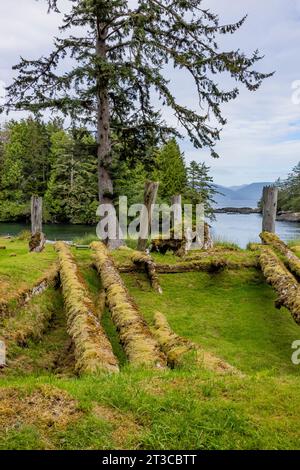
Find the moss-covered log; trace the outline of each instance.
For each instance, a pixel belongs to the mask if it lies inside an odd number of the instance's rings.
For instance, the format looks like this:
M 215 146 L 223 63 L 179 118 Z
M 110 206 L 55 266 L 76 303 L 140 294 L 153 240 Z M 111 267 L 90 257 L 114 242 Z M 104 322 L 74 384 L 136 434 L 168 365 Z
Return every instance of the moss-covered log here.
M 266 246 L 261 248 L 260 262 L 262 270 L 269 284 L 276 290 L 278 297 L 276 304 L 277 309 L 284 306 L 290 311 L 296 323 L 300 325 L 300 293 L 299 284 L 293 275 L 288 271 L 284 265 L 278 258 L 271 248 Z
M 264 243 L 271 246 L 284 256 L 284 261 L 286 265 L 291 271 L 293 273 L 300 279 L 300 260 L 289 248 L 276 234 L 268 232 L 262 232 L 260 236 Z
M 112 317 L 113 321 L 116 326 L 120 336 L 121 343 L 123 346 L 129 362 L 135 365 L 145 365 L 159 367 L 164 367 L 166 364 L 166 359 L 149 328 L 129 294 L 127 289 L 111 256 L 104 244 L 96 242 L 91 245 L 94 252 L 94 262 L 106 292 L 107 301 Z
M 59 282 L 59 267 L 57 263 L 54 263 L 48 270 L 33 286 L 19 290 L 13 295 L 4 300 L 0 300 L 0 316 L 5 317 L 13 315 L 13 311 L 16 306 L 20 307 L 27 303 L 34 297 L 40 295 L 49 287 L 55 287 Z M 12 308 L 9 308 L 11 304 Z
M 142 267 L 145 270 L 149 278 L 152 288 L 160 294 L 162 294 L 162 289 L 160 285 L 158 276 L 156 270 L 156 265 L 151 257 L 146 253 L 136 251 L 132 254 L 131 259 L 135 265 Z
M 68 331 L 74 343 L 75 349 L 76 370 L 78 373 L 119 372 L 118 362 L 114 354 L 110 343 L 100 323 L 96 317 L 93 304 L 88 293 L 84 282 L 79 273 L 78 268 L 69 247 L 65 244 L 61 242 L 56 244 L 56 249 L 59 253 L 60 273 L 61 281 L 67 316 L 67 321 Z
M 204 350 L 201 346 L 194 343 L 185 338 L 179 336 L 171 329 L 167 320 L 164 315 L 157 311 L 154 316 L 154 333 L 162 349 L 166 355 L 168 360 L 168 364 L 172 367 L 178 367 L 186 365 L 196 364 L 201 366 L 206 369 L 215 371 L 221 373 L 239 373 L 236 369 L 224 361 L 210 353 Z
M 161 274 L 172 274 L 203 271 L 204 272 L 219 272 L 225 269 L 229 269 L 236 270 L 246 268 L 259 268 L 259 261 L 257 256 L 246 256 L 239 259 L 235 259 L 230 256 L 221 255 L 208 256 L 204 256 L 194 260 L 185 261 L 175 264 L 166 264 L 156 263 L 156 273 Z M 121 273 L 143 272 L 143 268 L 133 263 L 124 263 L 117 267 Z

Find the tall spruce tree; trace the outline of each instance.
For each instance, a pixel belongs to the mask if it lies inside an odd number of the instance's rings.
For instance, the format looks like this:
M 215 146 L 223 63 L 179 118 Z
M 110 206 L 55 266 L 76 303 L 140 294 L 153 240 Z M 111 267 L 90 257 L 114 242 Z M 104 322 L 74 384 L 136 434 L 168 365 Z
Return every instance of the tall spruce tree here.
M 208 147 L 215 157 L 214 145 L 221 132 L 209 123 L 209 117 L 214 116 L 221 126 L 226 122 L 221 113 L 221 104 L 237 98 L 238 92 L 236 87 L 228 91 L 221 89 L 216 78 L 217 73 L 228 72 L 233 79 L 244 84 L 249 90 L 256 91 L 264 79 L 270 75 L 256 72 L 253 67 L 261 57 L 257 51 L 248 57 L 237 48 L 231 51 L 222 51 L 218 44 L 219 36 L 236 32 L 244 24 L 245 18 L 234 24 L 222 25 L 217 15 L 202 7 L 202 0 L 137 0 L 136 7 L 131 7 L 131 2 L 124 0 L 70 0 L 70 10 L 64 17 L 61 29 L 62 36 L 55 39 L 55 49 L 49 56 L 34 60 L 23 59 L 15 68 L 19 75 L 8 89 L 6 109 L 58 110 L 76 120 L 93 123 L 98 130 L 98 172 L 99 198 L 101 202 L 112 203 L 113 183 L 111 176 L 112 155 L 111 140 L 111 128 L 140 130 L 155 127 L 163 133 L 167 127 L 151 103 L 155 91 L 163 105 L 171 108 L 180 126 L 185 130 L 196 147 Z M 177 100 L 170 88 L 164 70 L 168 63 L 189 73 L 194 81 L 199 100 L 198 110 L 188 108 Z M 47 0 L 50 10 L 59 11 L 60 0 Z

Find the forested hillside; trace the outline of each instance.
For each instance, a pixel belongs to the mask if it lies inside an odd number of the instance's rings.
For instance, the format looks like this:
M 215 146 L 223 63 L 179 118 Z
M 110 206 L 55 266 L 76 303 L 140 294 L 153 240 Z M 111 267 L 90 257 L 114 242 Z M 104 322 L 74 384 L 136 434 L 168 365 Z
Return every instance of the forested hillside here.
M 298 164 L 292 171 L 288 176 L 286 180 L 278 180 L 277 183 L 279 190 L 278 209 L 281 211 L 285 211 L 300 212 L 300 161 Z
M 85 128 L 64 131 L 62 121 L 56 119 L 46 123 L 37 118 L 31 117 L 25 120 L 8 122 L 1 130 L 0 139 L 0 222 L 26 221 L 30 216 L 30 199 L 33 194 L 44 196 L 44 221 L 52 223 L 91 224 L 96 223 L 96 210 L 98 206 L 97 155 L 97 144 L 94 135 Z M 205 203 L 207 215 L 211 215 L 211 203 L 215 192 L 209 172 L 209 168 L 204 164 L 193 162 L 187 167 L 182 153 L 175 139 L 171 139 L 165 143 L 157 141 L 152 146 L 144 141 L 129 140 L 120 142 L 115 135 L 113 177 L 116 201 L 119 195 L 127 195 L 129 204 L 142 202 L 145 181 L 150 178 L 160 182 L 159 201 L 169 203 L 172 196 L 176 194 L 182 194 L 186 202 Z

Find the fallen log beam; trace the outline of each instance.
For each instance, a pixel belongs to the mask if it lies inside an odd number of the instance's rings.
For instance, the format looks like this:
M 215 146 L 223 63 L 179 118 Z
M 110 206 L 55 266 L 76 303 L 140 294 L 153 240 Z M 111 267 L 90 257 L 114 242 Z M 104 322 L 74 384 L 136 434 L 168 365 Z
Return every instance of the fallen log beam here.
M 136 251 L 132 254 L 131 258 L 132 262 L 139 267 L 140 267 L 145 270 L 147 274 L 151 284 L 152 288 L 160 294 L 162 294 L 162 289 L 159 282 L 158 276 L 156 270 L 156 265 L 151 257 L 146 253 Z
M 40 295 L 49 287 L 58 285 L 59 281 L 59 268 L 57 263 L 56 263 L 50 267 L 50 268 L 34 285 L 28 288 L 23 289 L 20 291 L 4 300 L 0 301 L 0 316 L 4 317 L 9 316 L 10 312 L 10 304 L 16 303 L 19 308 L 29 302 L 34 297 Z
M 270 247 L 265 246 L 261 248 L 260 263 L 263 273 L 267 281 L 276 291 L 278 295 L 278 298 L 276 302 L 276 307 L 280 308 L 284 305 L 291 313 L 293 318 L 297 324 L 300 324 L 300 293 L 299 284 L 293 275 L 288 270 L 272 250 Z
M 111 313 L 113 322 L 116 326 L 119 333 L 120 339 L 129 362 L 134 365 L 146 365 L 152 367 L 162 368 L 166 366 L 166 359 L 164 355 L 161 351 L 158 343 L 154 337 L 131 297 L 119 273 L 109 252 L 103 243 L 96 242 L 91 245 L 94 252 L 94 263 L 102 281 L 102 285 L 106 292 L 107 303 Z
M 197 272 L 201 271 L 215 273 L 227 269 L 237 270 L 244 268 L 259 268 L 259 263 L 258 258 L 246 258 L 239 261 L 232 260 L 227 257 L 213 256 L 208 257 L 203 257 L 203 259 L 198 259 L 191 261 L 182 262 L 175 264 L 166 264 L 156 263 L 156 274 L 173 274 L 191 272 Z M 118 266 L 119 271 L 122 273 L 145 272 L 142 268 L 133 263 L 125 263 Z
M 119 371 L 118 362 L 113 352 L 112 347 L 100 323 L 96 317 L 93 304 L 90 298 L 85 285 L 79 273 L 78 268 L 70 249 L 65 243 L 61 242 L 56 244 L 56 249 L 59 255 L 60 273 L 61 281 L 67 316 L 67 324 L 68 332 L 74 342 L 75 350 L 75 365 L 76 371 L 80 374 L 88 373 L 93 374 L 104 372 L 113 373 Z
M 200 346 L 178 335 L 173 331 L 164 315 L 157 311 L 154 316 L 154 333 L 162 349 L 166 355 L 168 360 L 168 364 L 172 367 L 180 367 L 185 365 L 189 365 L 194 362 L 195 365 L 201 366 L 205 369 L 214 371 L 220 373 L 227 373 L 238 374 L 239 372 L 232 366 L 221 359 L 206 351 Z
M 283 255 L 285 264 L 291 271 L 294 274 L 300 279 L 300 260 L 289 248 L 276 234 L 268 232 L 261 232 L 260 236 L 264 244 L 271 246 L 281 254 Z

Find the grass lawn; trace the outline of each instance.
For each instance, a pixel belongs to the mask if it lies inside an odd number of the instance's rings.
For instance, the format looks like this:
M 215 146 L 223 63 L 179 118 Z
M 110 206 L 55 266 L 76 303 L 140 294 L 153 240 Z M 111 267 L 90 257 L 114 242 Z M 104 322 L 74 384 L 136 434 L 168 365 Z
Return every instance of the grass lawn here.
M 277 311 L 274 306 L 275 294 L 265 282 L 260 271 L 252 269 L 226 270 L 217 274 L 195 273 L 160 275 L 163 295 L 152 292 L 145 274 L 123 274 L 123 280 L 150 326 L 155 310 L 165 314 L 175 332 L 197 343 L 239 369 L 243 375 L 221 375 L 191 365 L 181 369 L 160 371 L 134 368 L 128 364 L 118 341 L 117 335 L 107 310 L 102 321 L 121 366 L 121 372 L 112 376 L 84 377 L 76 378 L 73 373 L 61 293 L 50 289 L 28 305 L 14 311 L 14 318 L 2 320 L 0 337 L 23 328 L 40 312 L 49 311 L 49 321 L 42 336 L 30 339 L 25 345 L 9 344 L 10 367 L 0 374 L 0 449 L 300 449 L 300 368 L 291 363 L 291 343 L 300 338 L 300 331 L 287 310 Z M 0 241 L 7 244 L 7 250 L 0 250 L 0 280 L 7 283 L 3 294 L 34 283 L 52 263 L 56 256 L 51 246 L 42 255 L 28 255 L 25 242 L 19 241 Z M 97 274 L 91 268 L 91 252 L 73 250 L 88 286 L 92 299 L 97 302 L 100 284 Z M 174 256 L 155 257 L 163 262 L 174 262 Z M 116 253 L 117 261 L 124 262 L 129 255 Z M 10 257 L 12 251 L 18 256 Z

